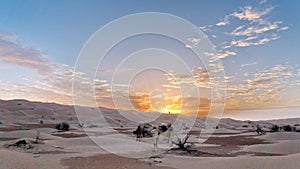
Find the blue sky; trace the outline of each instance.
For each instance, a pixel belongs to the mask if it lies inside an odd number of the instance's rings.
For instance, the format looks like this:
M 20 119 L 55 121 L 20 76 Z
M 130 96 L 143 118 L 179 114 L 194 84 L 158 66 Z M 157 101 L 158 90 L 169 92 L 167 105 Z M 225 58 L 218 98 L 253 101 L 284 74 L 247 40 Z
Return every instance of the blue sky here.
M 8 49 L 0 52 L 0 78 L 3 91 L 2 99 L 24 98 L 30 100 L 51 101 L 68 104 L 72 95 L 70 89 L 72 72 L 78 55 L 84 44 L 93 33 L 106 24 L 120 17 L 140 12 L 156 12 L 169 13 L 184 18 L 200 28 L 215 46 L 224 65 L 224 70 L 229 79 L 228 86 L 235 89 L 229 92 L 228 105 L 233 104 L 230 109 L 272 106 L 283 106 L 298 105 L 300 97 L 299 93 L 300 59 L 299 55 L 300 21 L 298 10 L 300 6 L 300 2 L 296 1 L 255 0 L 243 1 L 233 0 L 223 1 L 219 0 L 201 1 L 115 1 L 78 1 L 66 0 L 62 1 L 14 0 L 0 1 L 0 33 L 2 49 Z M 47 93 L 47 98 L 41 99 L 41 93 Z M 113 60 L 107 61 L 105 66 L 109 67 Z M 257 84 L 269 80 L 268 84 Z M 265 103 L 257 102 L 260 98 Z M 253 94 L 245 93 L 254 90 Z M 242 90 L 236 92 L 236 87 Z M 25 60 L 27 62 L 20 61 L 20 58 Z M 6 89 L 8 85 L 12 90 Z M 116 57 L 115 63 L 120 58 Z M 245 100 L 249 101 L 246 105 Z

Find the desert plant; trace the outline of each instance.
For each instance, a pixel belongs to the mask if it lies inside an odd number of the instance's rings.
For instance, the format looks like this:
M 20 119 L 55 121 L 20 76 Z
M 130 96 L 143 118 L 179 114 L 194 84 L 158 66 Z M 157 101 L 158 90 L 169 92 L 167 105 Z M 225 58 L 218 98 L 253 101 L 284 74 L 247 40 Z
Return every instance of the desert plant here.
M 259 124 L 257 124 L 255 132 L 256 130 L 257 134 L 262 135 L 260 134 L 265 134 L 264 130 L 263 130 Z
M 35 137 L 35 143 L 38 144 L 40 139 L 40 132 L 38 130 Z
M 55 128 L 60 131 L 69 131 L 69 129 L 70 125 L 66 122 L 62 122 L 62 123 L 57 124 Z
M 186 148 L 185 143 L 186 145 L 188 140 L 190 136 L 191 135 L 186 135 L 185 137 L 181 138 L 177 137 L 177 141 L 179 142 L 174 142 L 172 143 L 178 146 L 178 149 L 184 150 L 185 152 Z
M 289 125 L 285 125 L 284 127 L 283 125 L 283 130 L 286 131 L 292 131 L 292 127 Z
M 279 126 L 277 125 L 273 125 L 271 129 L 272 132 L 278 132 L 279 130 Z

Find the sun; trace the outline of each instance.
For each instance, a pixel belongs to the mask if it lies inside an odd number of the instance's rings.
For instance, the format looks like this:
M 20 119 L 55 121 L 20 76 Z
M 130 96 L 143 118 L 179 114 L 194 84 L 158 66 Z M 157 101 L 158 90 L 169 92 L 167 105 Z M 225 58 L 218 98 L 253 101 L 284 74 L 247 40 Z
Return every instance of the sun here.
M 168 114 L 166 113 L 172 112 L 170 110 L 166 108 L 162 108 L 160 112 L 163 113 Z
M 160 111 L 161 113 L 166 114 L 180 114 L 181 112 L 181 110 L 175 110 L 166 108 L 162 108 Z

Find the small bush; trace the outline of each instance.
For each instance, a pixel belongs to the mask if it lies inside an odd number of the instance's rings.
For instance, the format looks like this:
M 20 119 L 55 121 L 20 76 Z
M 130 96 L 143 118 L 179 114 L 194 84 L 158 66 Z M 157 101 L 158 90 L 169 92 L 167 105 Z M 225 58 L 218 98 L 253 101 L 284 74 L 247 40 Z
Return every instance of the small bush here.
M 292 131 L 292 127 L 289 125 L 285 125 L 287 126 L 283 126 L 283 130 L 286 131 Z
M 278 132 L 279 130 L 279 126 L 277 125 L 273 125 L 273 127 L 271 129 L 272 132 Z
M 55 128 L 60 131 L 69 131 L 70 126 L 67 122 L 63 122 L 58 124 L 57 124 Z

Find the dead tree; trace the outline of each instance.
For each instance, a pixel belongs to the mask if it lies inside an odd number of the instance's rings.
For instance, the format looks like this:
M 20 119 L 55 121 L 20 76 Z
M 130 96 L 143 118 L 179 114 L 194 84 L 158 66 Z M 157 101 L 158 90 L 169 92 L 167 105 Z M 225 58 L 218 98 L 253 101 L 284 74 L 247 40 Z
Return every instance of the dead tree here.
M 172 143 L 178 146 L 178 149 L 185 151 L 187 150 L 187 146 L 184 145 L 187 144 L 188 138 L 189 140 L 190 135 L 186 135 L 186 136 L 182 138 L 182 139 L 177 136 L 177 138 L 178 142 L 174 142 Z

